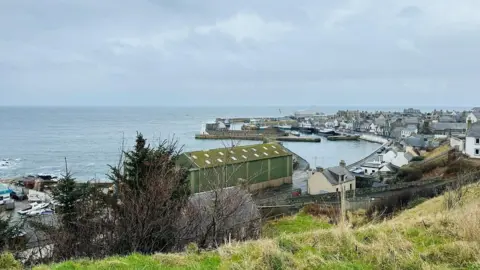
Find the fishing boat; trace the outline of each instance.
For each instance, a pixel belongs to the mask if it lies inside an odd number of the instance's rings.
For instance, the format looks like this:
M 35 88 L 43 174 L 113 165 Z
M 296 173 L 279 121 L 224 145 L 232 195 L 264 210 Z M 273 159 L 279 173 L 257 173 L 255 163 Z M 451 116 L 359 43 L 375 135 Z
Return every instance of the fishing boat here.
M 298 137 L 300 136 L 300 132 L 296 131 L 291 131 L 290 134 Z
M 338 133 L 336 133 L 334 129 L 329 129 L 325 128 L 323 129 L 319 129 L 318 128 L 317 133 L 321 135 L 326 136 L 338 135 Z
M 292 128 L 292 126 L 290 125 L 279 125 L 278 128 L 282 130 L 291 130 Z

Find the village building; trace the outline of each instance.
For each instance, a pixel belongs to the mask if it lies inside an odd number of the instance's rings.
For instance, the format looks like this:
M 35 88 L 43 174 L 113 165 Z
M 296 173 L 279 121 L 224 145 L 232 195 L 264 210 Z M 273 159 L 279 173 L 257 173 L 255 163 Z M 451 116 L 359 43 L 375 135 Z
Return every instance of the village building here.
M 475 123 L 480 120 L 480 111 L 473 111 L 467 115 L 467 118 L 466 123 Z
M 192 193 L 203 192 L 222 187 L 229 187 L 241 185 L 247 185 L 250 191 L 256 190 L 288 184 L 292 184 L 293 166 L 293 154 L 279 143 L 267 143 L 253 145 L 221 148 L 203 151 L 198 151 L 183 153 L 179 158 L 179 165 L 189 169 L 188 176 Z
M 439 122 L 437 123 L 433 123 L 432 126 L 432 130 L 434 134 L 441 135 L 456 135 L 465 134 L 465 133 L 467 129 L 467 124 L 465 123 L 447 123 Z
M 345 161 L 341 161 L 339 166 L 324 169 L 318 166 L 315 171 L 312 171 L 307 182 L 307 188 L 308 194 L 312 195 L 342 191 L 342 186 L 345 191 L 351 190 L 355 190 L 356 186 L 355 177 L 346 167 Z
M 401 130 L 401 137 L 404 138 L 411 136 L 418 133 L 418 129 L 417 125 L 410 124 L 406 126 L 406 127 Z
M 383 162 L 377 161 L 369 161 L 371 162 L 366 162 L 360 165 L 360 166 L 362 170 L 365 175 L 372 175 L 380 171 L 380 169 L 385 165 Z
M 465 142 L 465 154 L 469 156 L 471 158 L 480 158 L 480 123 L 476 123 L 471 126 L 466 135 Z

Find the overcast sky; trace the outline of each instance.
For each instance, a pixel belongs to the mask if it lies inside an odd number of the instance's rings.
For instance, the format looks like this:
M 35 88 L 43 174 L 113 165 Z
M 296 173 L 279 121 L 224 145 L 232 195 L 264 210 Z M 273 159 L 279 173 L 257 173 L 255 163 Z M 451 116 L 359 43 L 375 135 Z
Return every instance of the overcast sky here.
M 280 0 L 39 0 L 0 0 L 0 105 L 264 105 L 429 105 L 474 106 L 480 99 L 480 0 L 312 0 L 302 1 Z

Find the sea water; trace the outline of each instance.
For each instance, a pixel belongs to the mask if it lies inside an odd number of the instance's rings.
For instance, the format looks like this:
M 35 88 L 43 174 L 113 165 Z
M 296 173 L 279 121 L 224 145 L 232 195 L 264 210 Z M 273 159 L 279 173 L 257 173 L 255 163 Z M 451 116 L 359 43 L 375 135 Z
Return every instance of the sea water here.
M 108 164 L 114 165 L 118 163 L 122 148 L 128 149 L 134 145 L 136 132 L 142 132 L 151 144 L 155 144 L 164 139 L 176 139 L 184 151 L 218 148 L 231 144 L 231 141 L 195 140 L 194 135 L 200 132 L 203 124 L 214 120 L 218 117 L 277 117 L 290 114 L 301 108 L 287 107 L 282 108 L 274 107 L 162 107 L 155 108 L 149 107 L 140 108 L 130 107 L 0 107 L 0 179 L 30 175 L 47 174 L 59 176 L 65 172 L 65 158 L 71 171 L 78 180 L 105 179 L 108 172 Z M 378 144 L 362 141 L 331 141 L 323 140 L 319 143 L 285 142 L 284 145 L 307 160 L 311 166 L 336 166 L 342 159 L 349 163 L 355 162 L 378 148 Z M 330 108 L 322 112 L 334 113 L 337 108 Z M 244 141 L 240 144 L 251 144 L 260 142 Z

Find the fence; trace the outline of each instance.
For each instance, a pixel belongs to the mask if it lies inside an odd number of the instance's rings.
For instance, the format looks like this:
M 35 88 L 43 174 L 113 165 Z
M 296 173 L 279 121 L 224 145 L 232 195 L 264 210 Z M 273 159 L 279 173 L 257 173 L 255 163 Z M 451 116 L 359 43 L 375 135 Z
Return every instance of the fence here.
M 369 195 L 391 191 L 395 191 L 409 188 L 426 186 L 434 183 L 443 181 L 442 177 L 436 177 L 431 179 L 427 180 L 413 182 L 409 182 L 394 184 L 387 186 L 383 187 L 379 187 L 365 188 L 345 191 L 345 196 L 348 198 L 353 198 L 357 196 L 362 196 Z M 324 193 L 326 194 L 310 195 L 305 195 L 296 197 L 292 197 L 286 200 L 291 204 L 311 202 L 325 202 L 338 201 L 340 197 L 340 193 Z

